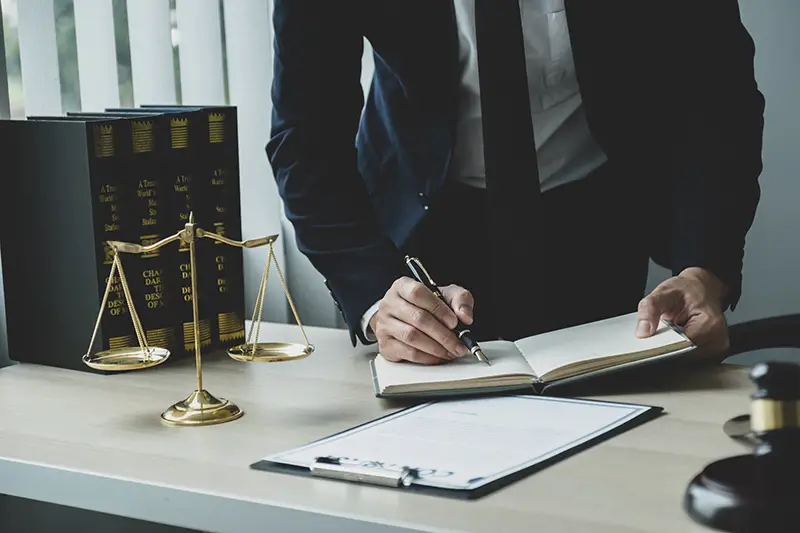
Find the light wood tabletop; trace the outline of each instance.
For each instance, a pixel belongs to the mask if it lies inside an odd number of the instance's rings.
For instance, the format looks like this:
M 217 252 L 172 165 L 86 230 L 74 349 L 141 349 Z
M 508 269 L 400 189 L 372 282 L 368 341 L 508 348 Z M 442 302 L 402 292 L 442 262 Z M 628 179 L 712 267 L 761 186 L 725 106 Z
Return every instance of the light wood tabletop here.
M 709 461 L 750 451 L 725 435 L 721 427 L 728 418 L 748 412 L 752 386 L 743 367 L 724 365 L 686 370 L 680 375 L 657 375 L 577 392 L 579 396 L 663 406 L 665 415 L 594 446 L 476 501 L 462 501 L 377 487 L 252 470 L 249 465 L 263 457 L 351 427 L 403 406 L 373 397 L 368 364 L 375 348 L 351 346 L 347 331 L 307 327 L 307 334 L 317 350 L 305 360 L 273 364 L 241 363 L 219 353 L 204 357 L 204 387 L 216 396 L 231 399 L 246 412 L 242 418 L 225 424 L 192 428 L 169 427 L 160 423 L 160 412 L 193 392 L 194 359 L 170 362 L 159 367 L 115 375 L 99 375 L 20 363 L 0 370 L 0 493 L 210 532 L 241 533 L 252 531 L 360 531 L 559 532 L 579 533 L 702 532 L 683 512 L 681 504 L 686 483 Z M 302 341 L 298 328 L 288 325 L 263 324 L 260 340 Z

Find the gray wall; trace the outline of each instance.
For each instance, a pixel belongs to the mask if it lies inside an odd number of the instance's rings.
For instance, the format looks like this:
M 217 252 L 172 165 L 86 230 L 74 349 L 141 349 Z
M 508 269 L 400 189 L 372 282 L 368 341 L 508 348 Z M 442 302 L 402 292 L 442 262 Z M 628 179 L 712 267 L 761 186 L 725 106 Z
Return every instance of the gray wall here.
M 744 22 L 756 42 L 756 77 L 766 100 L 765 128 L 763 153 L 764 167 L 761 179 L 762 197 L 754 223 L 747 239 L 742 299 L 736 310 L 727 314 L 730 324 L 760 318 L 800 312 L 800 185 L 800 67 L 797 62 L 797 52 L 800 48 L 800 34 L 796 31 L 800 18 L 800 3 L 796 0 L 740 0 L 740 6 Z M 662 269 L 653 267 L 649 281 L 651 288 L 666 276 Z M 783 350 L 760 355 L 787 355 L 800 362 L 799 351 Z M 755 357 L 736 357 L 729 361 L 751 363 Z

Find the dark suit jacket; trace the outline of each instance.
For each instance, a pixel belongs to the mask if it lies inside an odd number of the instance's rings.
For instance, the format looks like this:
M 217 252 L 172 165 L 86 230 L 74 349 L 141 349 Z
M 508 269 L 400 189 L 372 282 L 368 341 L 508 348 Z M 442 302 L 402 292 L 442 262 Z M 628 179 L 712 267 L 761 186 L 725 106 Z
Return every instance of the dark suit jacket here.
M 396 278 L 407 274 L 400 249 L 426 212 L 424 208 L 443 183 L 453 148 L 459 78 L 457 30 L 452 0 L 274 0 L 274 64 L 272 136 L 266 148 L 288 219 L 293 223 L 299 248 L 324 277 L 351 330 L 351 339 L 361 338 L 359 323 L 364 311 L 382 296 Z M 739 299 L 744 243 L 758 203 L 764 101 L 754 78 L 754 44 L 741 22 L 736 0 L 669 2 L 566 0 L 566 9 L 576 70 L 589 127 L 614 167 L 631 179 L 630 203 L 641 213 L 630 223 L 650 227 L 653 260 L 677 273 L 690 265 L 708 268 L 731 286 L 730 305 Z M 375 72 L 366 101 L 359 80 L 364 36 L 374 47 Z

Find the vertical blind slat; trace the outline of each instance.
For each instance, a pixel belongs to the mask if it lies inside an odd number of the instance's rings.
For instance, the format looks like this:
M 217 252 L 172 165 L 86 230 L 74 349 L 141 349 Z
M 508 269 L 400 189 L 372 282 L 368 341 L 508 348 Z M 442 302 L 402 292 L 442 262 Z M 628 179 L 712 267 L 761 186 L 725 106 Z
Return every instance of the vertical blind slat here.
M 280 203 L 265 151 L 265 146 L 269 136 L 271 105 L 269 94 L 272 75 L 272 28 L 268 1 L 262 0 L 224 0 L 224 18 L 227 52 L 230 104 L 238 107 L 242 204 L 242 224 L 245 238 L 280 233 Z M 247 307 L 252 308 L 266 259 L 266 250 L 256 248 L 245 253 L 245 279 Z M 264 310 L 264 320 L 285 321 L 289 316 L 284 296 L 277 276 L 271 275 Z M 286 268 L 284 252 L 287 235 L 282 233 L 275 250 L 282 267 Z M 294 299 L 300 296 L 293 292 Z
M 81 82 L 81 108 L 85 111 L 101 111 L 107 107 L 118 107 L 120 103 L 113 12 L 113 4 L 109 1 L 83 0 L 74 0 L 74 9 L 79 78 Z
M 173 104 L 177 103 L 171 29 L 169 0 L 128 0 L 127 5 L 131 59 L 131 70 L 135 105 L 146 104 Z
M 24 0 L 17 3 L 20 58 L 25 105 L 26 115 L 57 115 L 62 113 L 61 93 L 54 7 L 53 0 Z
M 3 22 L 2 7 L 0 2 L 0 119 L 8 118 L 10 115 L 10 110 L 9 93 L 6 60 Z M 0 346 L 0 367 L 2 364 L 2 346 Z M 0 297 L 2 294 L 2 283 L 0 277 Z M 2 300 L 0 300 L 0 314 L 2 311 Z M 4 320 L 0 325 L 4 324 Z M 0 318 L 2 318 L 1 313 Z
M 181 92 L 181 100 L 183 104 L 225 104 L 225 94 L 223 70 L 220 6 L 219 0 L 176 0 L 177 25 L 179 40 L 178 46 L 180 62 Z

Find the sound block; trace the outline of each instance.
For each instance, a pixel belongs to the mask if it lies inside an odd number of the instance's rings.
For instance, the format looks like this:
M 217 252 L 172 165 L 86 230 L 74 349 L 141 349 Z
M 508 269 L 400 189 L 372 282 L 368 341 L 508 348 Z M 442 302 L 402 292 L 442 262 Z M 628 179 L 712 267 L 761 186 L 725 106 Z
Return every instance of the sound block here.
M 800 480 L 796 475 L 797 469 L 787 464 L 785 469 L 779 464 L 754 455 L 742 455 L 727 458 L 711 463 L 693 479 L 686 489 L 684 500 L 684 509 L 694 521 L 718 531 L 741 533 L 779 533 L 800 531 L 800 503 L 797 496 L 800 492 Z

